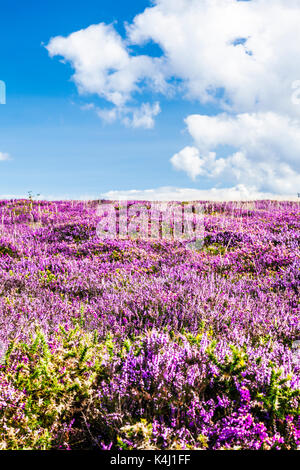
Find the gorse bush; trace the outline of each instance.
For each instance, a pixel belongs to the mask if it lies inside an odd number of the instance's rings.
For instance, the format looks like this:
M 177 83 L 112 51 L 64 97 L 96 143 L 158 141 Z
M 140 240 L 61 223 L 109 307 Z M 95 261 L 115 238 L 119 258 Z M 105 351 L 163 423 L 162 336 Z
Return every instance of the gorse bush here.
M 9 346 L 1 371 L 0 378 L 2 387 L 0 421 L 2 431 L 0 444 L 2 449 L 105 448 L 137 449 L 234 448 L 267 449 L 275 448 L 296 449 L 299 442 L 297 431 L 299 407 L 299 391 L 291 386 L 292 378 L 275 369 L 272 363 L 260 363 L 241 349 L 231 346 L 226 351 L 209 335 L 203 333 L 195 337 L 189 334 L 172 334 L 160 333 L 154 330 L 131 340 L 124 340 L 110 336 L 100 342 L 96 331 L 89 334 L 78 327 L 68 330 L 61 326 L 49 342 L 41 331 L 29 342 L 18 342 Z

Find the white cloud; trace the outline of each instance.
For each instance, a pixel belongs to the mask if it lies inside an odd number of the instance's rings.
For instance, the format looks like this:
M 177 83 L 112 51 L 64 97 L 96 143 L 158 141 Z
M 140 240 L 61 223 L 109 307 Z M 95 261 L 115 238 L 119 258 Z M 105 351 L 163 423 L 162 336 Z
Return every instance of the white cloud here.
M 221 114 L 216 116 L 196 115 L 190 115 L 186 120 L 187 127 L 189 132 L 197 144 L 198 148 L 205 150 L 209 148 L 214 149 L 221 145 L 232 146 L 250 151 L 260 160 L 263 154 L 269 159 L 276 159 L 278 155 L 286 154 L 286 159 L 291 163 L 299 164 L 300 132 L 300 120 L 294 119 L 284 115 L 281 115 L 271 112 L 265 113 L 245 113 L 232 116 L 225 114 Z
M 156 0 L 154 5 L 135 17 L 132 23 L 127 25 L 127 38 L 122 38 L 111 24 L 99 23 L 73 33 L 66 37 L 58 36 L 51 39 L 46 47 L 50 56 L 62 56 L 64 62 L 69 62 L 75 71 L 73 78 L 81 94 L 96 94 L 118 107 L 125 106 L 135 93 L 150 88 L 162 93 L 168 93 L 171 88 L 183 92 L 187 98 L 197 98 L 200 102 L 215 101 L 226 110 L 230 109 L 240 113 L 263 111 L 287 112 L 300 116 L 300 107 L 293 98 L 300 91 L 292 88 L 300 78 L 300 50 L 298 46 L 300 39 L 300 0 L 256 0 L 248 1 L 226 0 Z M 153 41 L 161 47 L 163 54 L 158 58 L 132 52 L 129 47 L 142 44 Z
M 277 194 L 258 191 L 256 187 L 251 187 L 240 184 L 233 187 L 204 189 L 168 187 L 161 187 L 153 189 L 135 190 L 113 190 L 101 194 L 97 193 L 91 194 L 82 194 L 75 198 L 77 200 L 97 200 L 101 199 L 118 200 L 138 200 L 161 201 L 193 201 L 200 200 L 204 201 L 208 200 L 217 201 L 240 201 L 263 200 L 299 201 L 298 197 L 287 194 Z M 37 200 L 59 201 L 66 200 L 74 200 L 74 195 L 66 194 L 41 194 Z M 0 200 L 23 199 L 28 199 L 28 194 L 20 195 L 10 194 L 0 195 Z
M 195 147 L 188 146 L 170 158 L 174 168 L 184 171 L 194 180 L 198 176 L 207 177 L 226 184 L 251 184 L 269 191 L 295 193 L 300 186 L 299 162 L 300 148 L 300 102 L 299 98 L 300 52 L 298 45 L 300 41 L 300 0 L 283 1 L 254 0 L 247 2 L 238 2 L 234 0 L 157 0 L 154 7 L 147 9 L 135 18 L 132 24 L 127 27 L 128 34 L 132 43 L 141 44 L 151 40 L 159 44 L 164 53 L 168 77 L 174 77 L 180 80 L 186 97 L 197 99 L 202 103 L 213 101 L 230 114 L 213 117 L 207 116 L 189 116 L 186 120 L 189 131 L 195 142 Z M 225 158 L 217 151 L 220 146 L 233 146 L 233 153 Z
M 178 153 L 174 155 L 171 159 L 173 166 L 178 170 L 184 171 L 189 175 L 191 179 L 195 180 L 197 176 L 203 174 L 203 168 L 204 160 L 200 158 L 198 149 L 194 147 L 187 146 Z
M 186 118 L 187 127 L 194 143 L 175 154 L 171 159 L 174 169 L 185 171 L 194 181 L 197 177 L 208 178 L 214 183 L 234 187 L 238 184 L 247 185 L 267 191 L 291 194 L 299 191 L 300 119 L 300 0 L 254 0 L 248 1 L 226 0 L 156 0 L 130 23 L 126 25 L 126 37 L 122 38 L 112 25 L 100 23 L 73 33 L 67 37 L 53 37 L 46 47 L 51 57 L 59 55 L 74 68 L 73 80 L 81 94 L 95 94 L 108 101 L 113 108 L 99 109 L 95 104 L 94 109 L 101 118 L 110 123 L 119 118 L 126 126 L 153 128 L 155 115 L 161 110 L 158 103 L 136 104 L 144 100 L 143 93 L 150 90 L 167 95 L 171 90 L 186 99 L 192 99 L 202 103 L 215 103 L 222 113 L 217 116 L 192 115 Z M 133 46 L 141 46 L 152 41 L 159 45 L 162 51 L 161 57 L 152 57 L 133 51 Z M 230 152 L 225 154 L 221 147 L 232 147 Z
M 4 161 L 9 160 L 11 159 L 10 155 L 7 153 L 0 152 L 0 161 Z
M 300 39 L 300 0 L 294 0 L 254 0 L 250 1 L 222 0 L 157 0 L 152 8 L 147 9 L 135 18 L 132 24 L 126 28 L 131 42 L 135 44 L 142 44 L 151 40 L 159 44 L 163 51 L 166 62 L 165 66 L 166 76 L 180 79 L 187 96 L 204 102 L 214 99 L 226 109 L 230 108 L 238 112 L 269 111 L 292 112 L 300 116 L 300 108 L 292 103 L 292 83 L 300 77 L 300 50 L 298 46 Z M 220 96 L 220 90 L 224 91 L 222 99 Z
M 153 106 L 148 103 L 143 103 L 139 109 L 134 109 L 132 115 L 132 119 L 128 118 L 129 117 L 124 118 L 124 123 L 135 128 L 141 127 L 149 129 L 154 127 L 154 117 L 158 115 L 161 111 L 160 106 L 157 101 Z
M 119 119 L 128 127 L 149 129 L 153 128 L 155 124 L 154 117 L 158 115 L 161 110 L 158 101 L 152 105 L 148 103 L 142 103 L 140 107 L 131 107 L 127 106 L 121 107 L 116 107 L 109 109 L 103 109 L 95 108 L 98 116 L 104 121 L 108 123 L 111 123 Z
M 187 128 L 195 143 L 195 147 L 186 147 L 171 158 L 171 162 L 175 169 L 185 171 L 193 180 L 199 175 L 231 184 L 239 183 L 253 185 L 267 190 L 285 194 L 295 194 L 300 186 L 300 162 L 299 158 L 300 140 L 300 121 L 272 113 L 246 113 L 233 116 L 223 114 L 215 116 L 197 115 L 191 115 L 186 120 Z M 217 156 L 227 147 L 231 150 L 227 156 Z
M 118 115 L 120 112 L 118 108 L 116 107 L 109 109 L 102 109 L 96 108 L 97 110 L 97 115 L 104 121 L 108 123 L 112 123 L 113 122 L 117 119 Z
M 95 109 L 95 107 L 94 103 L 87 103 L 81 106 L 81 108 L 82 110 L 86 111 L 90 110 Z
M 113 121 L 119 115 L 132 114 L 126 122 L 131 123 L 135 127 L 153 127 L 153 118 L 157 113 L 157 105 L 146 104 L 141 109 L 137 107 L 131 108 L 126 107 L 126 103 L 131 100 L 133 93 L 139 90 L 145 81 L 156 89 L 162 91 L 165 86 L 163 75 L 161 59 L 149 57 L 145 55 L 130 55 L 125 42 L 112 26 L 101 23 L 73 33 L 66 37 L 59 36 L 52 38 L 46 48 L 51 56 L 62 56 L 64 62 L 70 62 L 75 72 L 73 78 L 80 94 L 95 94 L 116 106 L 110 110 L 97 110 L 98 115 L 109 122 Z
M 58 55 L 63 57 L 65 61 L 69 61 L 75 70 L 73 78 L 78 88 L 81 93 L 95 93 L 106 98 L 114 104 L 119 105 L 124 103 L 129 93 L 133 91 L 135 84 L 133 77 L 128 74 L 120 81 L 120 73 L 128 70 L 130 59 L 121 37 L 117 34 L 112 25 L 107 25 L 101 23 L 73 33 L 66 37 L 59 36 L 52 38 L 46 47 L 51 57 Z M 119 87 L 116 86 L 119 79 Z
M 284 195 L 282 194 L 277 195 L 273 193 L 266 193 L 258 191 L 255 187 L 247 187 L 243 185 L 238 185 L 234 187 L 203 189 L 186 188 L 166 187 L 162 187 L 154 189 L 119 191 L 118 190 L 106 192 L 100 196 L 105 199 L 116 200 L 141 200 L 178 201 L 206 200 L 223 201 L 238 201 L 261 200 L 278 200 L 297 201 L 297 196 Z

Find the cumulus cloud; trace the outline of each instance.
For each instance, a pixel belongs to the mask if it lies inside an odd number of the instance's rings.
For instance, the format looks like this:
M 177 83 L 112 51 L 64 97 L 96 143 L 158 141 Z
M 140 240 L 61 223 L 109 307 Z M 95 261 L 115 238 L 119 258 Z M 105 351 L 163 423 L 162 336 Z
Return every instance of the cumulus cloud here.
M 300 106 L 295 106 L 295 95 L 299 96 L 299 86 L 295 87 L 300 77 L 300 50 L 298 46 L 300 38 L 300 0 L 274 0 L 270 2 L 266 0 L 239 1 L 235 0 L 155 0 L 154 5 L 135 17 L 132 24 L 127 24 L 127 37 L 122 38 L 111 24 L 100 23 L 75 32 L 66 37 L 58 36 L 51 39 L 46 47 L 51 57 L 61 56 L 64 62 L 69 62 L 75 71 L 73 78 L 80 93 L 97 94 L 118 107 L 125 105 L 135 92 L 140 92 L 149 86 L 157 92 L 168 93 L 171 86 L 189 98 L 197 98 L 200 102 L 215 101 L 224 108 L 240 112 L 273 111 L 288 112 L 300 116 Z M 163 51 L 161 58 L 134 53 L 129 49 L 133 45 L 142 45 L 150 41 L 157 43 Z
M 9 160 L 11 159 L 10 155 L 7 153 L 0 152 L 0 161 L 4 161 Z
M 158 101 L 152 105 L 148 103 L 142 103 L 140 107 L 131 107 L 127 106 L 123 107 L 116 107 L 109 109 L 103 109 L 95 108 L 98 115 L 104 122 L 111 123 L 119 119 L 128 127 L 150 129 L 154 127 L 155 123 L 154 117 L 158 115 L 161 109 Z
M 268 113 L 239 114 L 235 116 L 230 116 L 223 114 L 215 116 L 197 115 L 191 115 L 186 120 L 187 128 L 195 143 L 195 147 L 186 147 L 171 158 L 171 162 L 175 169 L 184 171 L 194 179 L 199 175 L 214 179 L 220 179 L 224 182 L 250 184 L 271 191 L 282 193 L 295 193 L 300 184 L 300 162 L 299 158 L 300 140 L 300 121 L 270 112 Z M 227 156 L 217 156 L 224 153 L 224 148 L 227 149 Z
M 204 170 L 203 168 L 204 160 L 200 158 L 198 149 L 194 147 L 187 146 L 178 153 L 174 155 L 171 159 L 173 165 L 177 170 L 181 170 L 186 172 L 191 178 L 191 179 L 195 180 L 197 176 L 203 174 Z
M 141 108 L 127 108 L 126 104 L 131 98 L 133 93 L 139 90 L 145 81 L 159 91 L 164 89 L 165 83 L 162 71 L 161 59 L 149 57 L 145 55 L 131 56 L 125 42 L 112 26 L 101 23 L 73 33 L 66 37 L 59 36 L 52 38 L 46 48 L 49 53 L 50 57 L 57 56 L 63 57 L 63 61 L 71 64 L 75 72 L 72 78 L 76 85 L 80 94 L 95 94 L 113 104 L 114 108 L 107 110 L 97 110 L 99 116 L 110 122 L 116 119 L 118 115 L 132 114 L 126 121 L 136 127 L 153 127 L 153 117 L 158 106 L 146 104 Z
M 233 146 L 252 153 L 254 158 L 257 154 L 257 160 L 260 160 L 263 154 L 268 154 L 268 159 L 276 159 L 285 152 L 288 162 L 299 165 L 299 161 L 298 154 L 300 146 L 300 120 L 281 115 L 271 112 L 266 113 L 246 113 L 234 115 L 220 114 L 215 116 L 197 115 L 190 115 L 186 120 L 188 130 L 200 149 L 206 150 L 207 148 L 216 149 L 221 145 Z
M 126 25 L 126 35 L 123 39 L 113 26 L 102 23 L 93 25 L 64 37 L 59 36 L 52 38 L 46 47 L 50 56 L 61 56 L 64 62 L 69 62 L 74 70 L 73 78 L 80 94 L 95 94 L 109 102 L 111 107 L 100 109 L 95 104 L 94 109 L 105 122 L 114 122 L 117 118 L 127 126 L 153 128 L 155 116 L 161 111 L 157 100 L 153 103 L 144 103 L 143 93 L 150 91 L 166 95 L 171 91 L 184 99 L 192 99 L 202 103 L 214 103 L 219 110 L 217 116 L 192 115 L 187 117 L 186 124 L 193 141 L 191 145 L 179 151 L 170 159 L 174 168 L 185 172 L 194 180 L 199 177 L 229 185 L 244 184 L 252 185 L 263 190 L 292 194 L 299 190 L 300 118 L 300 0 L 253 0 L 249 1 L 227 0 L 157 0 Z M 158 44 L 162 52 L 161 58 L 137 53 L 133 46 L 142 46 L 151 42 Z
M 158 115 L 161 111 L 160 106 L 157 101 L 153 106 L 148 103 L 143 103 L 141 107 L 138 109 L 133 110 L 132 119 L 126 117 L 124 120 L 125 123 L 135 128 L 141 127 L 149 129 L 154 127 L 154 117 Z
M 295 193 L 300 186 L 299 162 L 300 144 L 300 108 L 299 103 L 300 51 L 299 47 L 300 1 L 275 0 L 271 3 L 266 0 L 239 2 L 235 0 L 157 0 L 154 7 L 146 9 L 142 14 L 138 15 L 127 29 L 131 42 L 141 44 L 151 40 L 159 44 L 165 54 L 169 76 L 179 78 L 186 97 L 197 99 L 202 103 L 214 101 L 228 113 L 213 117 L 199 115 L 186 118 L 187 127 L 196 145 L 186 147 L 172 157 L 171 162 L 175 169 L 184 171 L 194 180 L 199 176 L 233 184 L 240 183 L 254 185 L 265 190 L 283 193 Z M 224 158 L 224 152 L 218 152 L 222 146 L 232 147 L 232 152 Z
M 175 77 L 181 80 L 182 87 L 187 97 L 195 98 L 202 102 L 215 101 L 226 109 L 232 109 L 238 112 L 248 112 L 260 110 L 287 111 L 300 115 L 300 108 L 292 103 L 292 88 L 294 81 L 300 78 L 300 50 L 298 46 L 300 38 L 300 0 L 274 0 L 270 2 L 266 0 L 239 1 L 235 0 L 157 0 L 154 7 L 147 9 L 135 18 L 132 24 L 126 27 L 131 42 L 135 44 L 143 44 L 151 40 L 160 45 L 166 59 L 165 69 L 168 77 Z

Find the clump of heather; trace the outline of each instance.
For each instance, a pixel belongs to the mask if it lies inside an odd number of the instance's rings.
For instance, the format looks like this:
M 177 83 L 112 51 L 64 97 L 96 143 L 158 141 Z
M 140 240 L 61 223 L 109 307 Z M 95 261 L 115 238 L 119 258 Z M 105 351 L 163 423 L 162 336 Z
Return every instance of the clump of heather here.
M 300 365 L 299 296 L 300 266 L 299 247 L 300 209 L 297 203 L 262 201 L 251 203 L 203 203 L 205 233 L 203 246 L 190 250 L 186 242 L 169 239 L 98 239 L 96 231 L 98 220 L 96 202 L 58 202 L 11 200 L 0 203 L 0 449 L 252 449 L 296 449 L 300 447 L 299 391 Z

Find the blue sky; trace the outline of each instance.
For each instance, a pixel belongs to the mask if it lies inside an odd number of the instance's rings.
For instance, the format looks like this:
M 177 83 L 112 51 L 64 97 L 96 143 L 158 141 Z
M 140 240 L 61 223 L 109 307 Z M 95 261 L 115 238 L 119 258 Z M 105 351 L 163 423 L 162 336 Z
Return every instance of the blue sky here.
M 80 107 L 87 99 L 78 97 L 75 85 L 70 80 L 71 70 L 56 60 L 51 60 L 41 42 L 47 43 L 52 36 L 66 35 L 95 23 L 117 21 L 121 32 L 125 21 L 129 21 L 150 3 L 146 1 L 125 1 L 88 0 L 84 2 L 76 0 L 54 0 L 42 2 L 32 0 L 27 2 L 13 0 L 1 5 L 0 34 L 0 54 L 1 58 L 0 79 L 5 81 L 7 89 L 6 105 L 0 106 L 0 134 L 1 148 L 11 155 L 12 159 L 1 163 L 1 194 L 25 194 L 29 190 L 47 195 L 78 197 L 91 194 L 95 195 L 114 189 L 140 189 L 156 186 L 190 184 L 189 178 L 170 170 L 168 159 L 189 140 L 183 131 L 183 119 L 187 113 L 199 111 L 199 104 L 165 100 L 164 114 L 160 116 L 154 129 L 147 130 L 127 128 L 118 123 L 110 124 L 102 123 L 98 117 Z M 147 53 L 156 52 L 155 46 L 150 46 Z
M 251 92 L 255 98 L 255 105 L 236 92 L 237 88 L 245 86 L 243 69 L 252 66 L 251 60 L 257 46 L 254 40 L 251 52 L 251 35 L 255 38 L 257 34 L 255 23 L 250 31 L 237 31 L 233 16 L 232 41 L 229 58 L 237 63 L 241 77 L 239 83 L 233 83 L 235 78 L 223 77 L 221 48 L 211 50 L 216 56 L 206 64 L 192 57 L 199 45 L 199 54 L 210 47 L 205 36 L 191 38 L 190 22 L 193 15 L 201 19 L 207 13 L 213 26 L 221 10 L 204 11 L 206 2 L 191 0 L 188 10 L 186 1 L 161 0 L 154 5 L 147 1 L 68 0 L 34 1 L 12 0 L 1 5 L 0 30 L 0 80 L 5 81 L 7 89 L 6 105 L 0 105 L 0 155 L 9 154 L 11 158 L 0 161 L 1 181 L 0 195 L 25 195 L 29 189 L 46 197 L 97 197 L 112 191 L 125 191 L 164 188 L 199 190 L 242 187 L 247 188 L 247 175 L 241 173 L 241 164 L 247 169 L 253 167 L 253 149 L 245 137 L 237 145 L 229 135 L 236 129 L 248 136 L 253 128 L 253 116 L 262 128 L 264 137 L 255 150 L 256 155 L 270 148 L 274 149 L 267 160 L 273 180 L 265 185 L 264 168 L 256 160 L 257 174 L 252 177 L 248 192 L 278 193 L 282 183 L 274 182 L 284 170 L 290 177 L 290 183 L 284 187 L 284 194 L 294 194 L 299 176 L 292 149 L 286 162 L 280 152 L 281 142 L 272 139 L 276 123 L 285 125 L 298 146 L 299 129 L 291 127 L 289 119 L 297 117 L 298 109 L 286 110 L 278 98 L 278 105 L 274 106 L 274 96 L 257 95 L 267 86 L 263 73 L 251 82 Z M 79 91 L 79 80 L 70 79 L 76 70 L 76 63 L 70 57 L 82 58 L 82 51 L 70 52 L 69 44 L 58 40 L 51 45 L 50 38 L 70 38 L 70 34 L 83 30 L 86 39 L 90 25 L 109 24 L 129 57 L 142 56 L 151 60 L 155 57 L 163 58 L 153 72 L 147 64 L 146 79 L 138 77 L 121 105 L 108 98 L 110 91 L 102 93 L 100 86 L 92 92 L 87 84 L 91 77 L 91 70 L 79 69 L 84 81 L 83 90 Z M 142 103 L 149 103 L 150 108 L 159 102 L 160 111 L 147 126 L 134 125 L 133 115 L 141 109 Z M 162 24 L 176 15 L 183 32 L 182 51 L 176 42 L 176 34 Z M 213 142 L 203 130 L 229 123 L 228 136 Z M 112 122 L 106 122 L 97 115 L 98 110 L 115 109 L 119 116 Z M 149 83 L 155 73 L 163 75 L 164 89 Z M 240 23 L 240 15 L 246 16 L 247 10 L 236 10 L 236 1 L 228 0 L 236 14 L 236 21 Z M 142 14 L 147 6 L 151 11 L 139 25 L 134 19 L 137 14 Z M 245 65 L 244 57 L 236 55 L 237 46 L 246 53 L 250 63 Z M 88 42 L 93 47 L 101 56 L 102 44 Z M 278 15 L 285 11 L 284 3 L 278 0 Z M 107 79 L 111 71 L 108 65 L 101 69 Z M 125 29 L 125 23 L 133 25 L 135 31 L 130 33 Z M 157 33 L 155 29 L 156 21 L 162 21 L 161 30 Z M 262 7 L 253 11 L 259 17 L 265 12 Z M 125 78 L 130 66 L 125 65 L 121 72 Z M 183 16 L 178 9 L 179 2 L 185 7 Z M 230 44 L 227 38 L 215 38 L 222 43 Z M 295 73 L 289 75 L 290 81 L 298 79 Z M 269 65 L 265 60 L 263 64 L 267 75 Z M 97 79 L 98 69 L 93 72 L 93 80 Z M 81 109 L 87 104 L 95 109 Z M 146 39 L 141 38 L 146 30 L 148 35 Z M 300 5 L 296 5 L 296 12 L 300 13 Z M 104 28 L 103 33 L 109 35 L 109 30 Z M 195 120 L 196 114 L 204 119 Z

